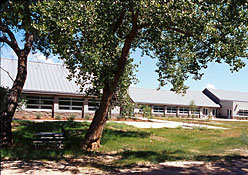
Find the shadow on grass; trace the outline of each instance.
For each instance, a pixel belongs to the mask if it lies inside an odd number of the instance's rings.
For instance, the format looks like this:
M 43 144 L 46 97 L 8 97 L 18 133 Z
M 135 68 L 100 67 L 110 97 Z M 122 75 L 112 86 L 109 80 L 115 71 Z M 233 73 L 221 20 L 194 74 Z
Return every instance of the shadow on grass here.
M 66 158 L 64 157 L 78 158 L 81 156 L 91 156 L 96 153 L 87 151 L 81 149 L 81 144 L 89 126 L 89 123 L 85 122 L 60 121 L 52 122 L 42 122 L 20 121 L 14 121 L 13 124 L 13 129 L 14 145 L 11 149 L 2 148 L 2 155 L 1 155 L 3 159 L 20 160 L 39 160 L 43 159 L 50 160 L 58 160 Z M 51 145 L 51 147 L 34 148 L 33 141 L 37 132 L 51 132 L 55 133 L 58 132 L 62 132 L 65 134 L 64 149 L 57 149 Z M 110 139 L 122 137 L 140 137 L 142 138 L 148 136 L 148 133 L 144 132 L 136 131 L 122 131 L 113 129 L 109 129 L 107 126 L 104 131 L 102 141 L 103 144 L 107 142 Z

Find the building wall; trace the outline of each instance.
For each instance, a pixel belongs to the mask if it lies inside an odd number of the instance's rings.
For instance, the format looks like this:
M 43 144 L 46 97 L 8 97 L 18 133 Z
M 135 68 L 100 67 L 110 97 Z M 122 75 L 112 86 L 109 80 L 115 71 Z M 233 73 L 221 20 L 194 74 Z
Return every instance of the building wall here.
M 218 108 L 203 107 L 200 107 L 199 110 L 198 114 L 192 114 L 190 110 L 189 111 L 189 106 L 180 106 L 158 105 L 149 104 L 149 105 L 151 108 L 151 112 L 153 116 L 180 116 L 184 117 L 188 116 L 203 117 L 214 116 L 215 118 L 216 114 L 216 112 L 214 115 L 213 110 L 215 110 Z M 139 107 L 138 104 L 134 109 L 135 116 L 142 116 L 142 111 Z M 164 106 L 164 110 L 162 111 L 157 112 L 154 110 L 154 106 L 159 106 L 163 108 Z M 188 108 L 188 111 L 184 113 L 180 112 L 180 108 Z M 168 111 L 172 111 L 171 108 L 172 106 L 173 110 L 174 108 L 173 113 L 172 113 Z M 207 108 L 207 112 L 206 110 Z
M 248 102 L 235 102 L 237 101 L 233 102 L 233 106 L 234 110 L 233 109 L 234 113 L 233 111 L 233 117 L 236 118 L 247 118 L 248 116 L 245 116 L 239 115 L 239 111 L 242 110 L 248 110 Z
M 219 115 L 220 117 L 231 118 L 233 117 L 233 113 L 234 109 L 233 102 L 231 101 L 220 101 L 221 108 L 220 109 L 220 115 Z M 228 116 L 228 112 L 229 110 L 229 114 Z M 231 114 L 230 112 L 231 109 Z
M 71 116 L 73 116 L 77 119 L 78 118 L 92 118 L 94 115 L 96 110 L 99 103 L 96 99 L 92 98 L 76 96 L 65 96 L 51 95 L 29 94 L 25 94 L 26 98 L 26 105 L 23 105 L 21 111 L 16 112 L 16 117 L 33 118 L 38 118 L 41 116 L 44 118 L 53 118 L 51 117 L 57 118 L 59 115 L 59 118 L 67 118 Z M 111 116 L 116 116 L 120 115 L 120 108 L 118 107 L 114 107 L 111 111 Z M 93 100 L 95 105 L 92 106 L 92 102 Z

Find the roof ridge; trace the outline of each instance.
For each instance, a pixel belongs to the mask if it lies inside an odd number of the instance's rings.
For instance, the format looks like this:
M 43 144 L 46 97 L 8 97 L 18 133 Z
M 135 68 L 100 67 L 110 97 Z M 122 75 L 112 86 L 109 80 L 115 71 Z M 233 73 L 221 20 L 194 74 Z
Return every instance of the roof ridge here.
M 248 94 L 248 92 L 239 91 L 229 90 L 217 89 L 209 88 L 205 88 L 209 90 L 221 91 L 230 92 L 239 93 L 243 93 Z
M 65 66 L 65 64 L 61 63 L 50 63 L 38 61 L 30 60 L 28 60 L 28 63 L 36 63 L 45 64 L 52 65 Z M 7 58 L 0 58 L 1 59 L 13 61 L 19 61 L 17 59 Z

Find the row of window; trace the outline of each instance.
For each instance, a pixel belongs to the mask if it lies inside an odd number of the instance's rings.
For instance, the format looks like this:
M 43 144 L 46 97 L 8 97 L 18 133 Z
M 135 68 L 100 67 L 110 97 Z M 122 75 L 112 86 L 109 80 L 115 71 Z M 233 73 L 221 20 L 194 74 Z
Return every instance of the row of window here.
M 53 109 L 54 99 L 53 97 L 39 96 L 26 96 L 26 108 L 29 109 Z M 84 101 L 82 98 L 59 98 L 58 105 L 59 103 L 59 109 L 62 110 L 82 110 L 82 108 Z M 89 100 L 88 103 L 88 110 L 90 111 L 94 111 L 99 108 L 99 101 L 93 100 Z
M 153 106 L 153 112 L 156 113 L 164 113 L 165 109 L 165 106 Z M 176 114 L 177 112 L 177 107 L 169 106 L 167 106 L 167 113 L 170 114 Z M 188 114 L 189 112 L 189 108 L 185 107 L 179 107 L 179 113 L 184 114 Z M 194 114 L 198 114 L 200 113 L 200 109 L 198 109 L 191 112 Z
M 248 110 L 239 110 L 239 115 L 242 116 L 248 116 Z

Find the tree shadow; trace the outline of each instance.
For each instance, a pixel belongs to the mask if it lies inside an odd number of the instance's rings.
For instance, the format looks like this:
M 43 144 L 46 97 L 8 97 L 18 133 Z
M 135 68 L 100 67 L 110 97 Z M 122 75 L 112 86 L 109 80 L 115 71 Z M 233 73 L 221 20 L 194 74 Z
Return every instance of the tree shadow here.
M 2 157 L 14 160 L 39 160 L 43 159 L 50 160 L 58 160 L 65 159 L 69 154 L 71 158 L 78 158 L 81 156 L 88 156 L 96 154 L 90 151 L 82 150 L 81 147 L 82 142 L 89 126 L 89 123 L 85 122 L 62 121 L 50 122 L 42 122 L 20 121 L 13 122 L 14 126 L 14 130 L 13 134 L 14 140 L 14 145 L 11 149 L 3 148 L 2 151 Z M 33 141 L 37 132 L 49 132 L 58 133 L 63 132 L 65 136 L 64 147 L 63 149 L 58 149 L 52 146 L 48 147 L 34 148 Z M 149 136 L 149 134 L 145 132 L 133 131 L 124 131 L 107 128 L 103 132 L 102 145 L 115 137 L 141 137 L 141 138 Z

